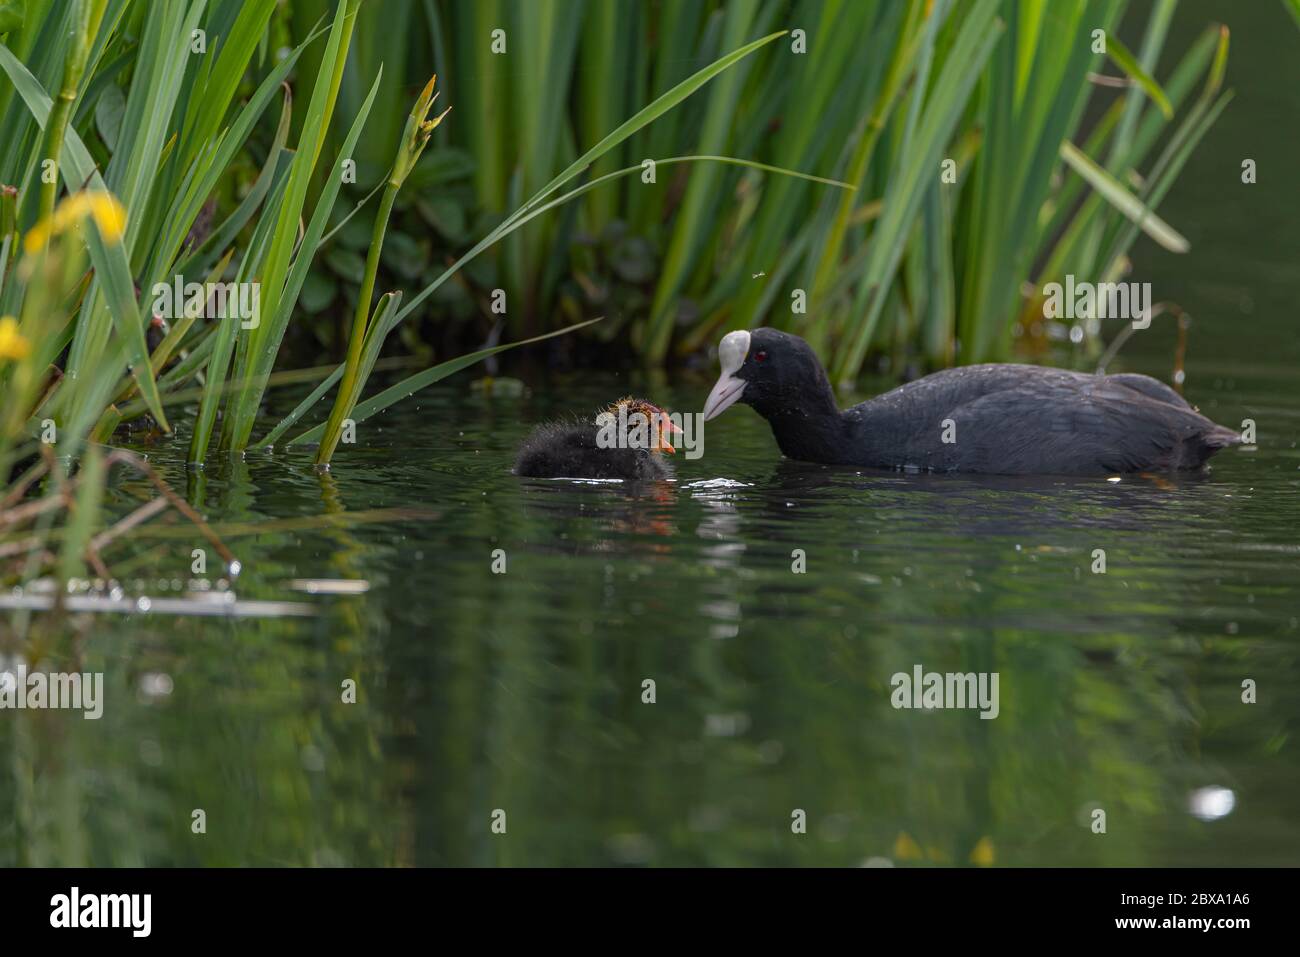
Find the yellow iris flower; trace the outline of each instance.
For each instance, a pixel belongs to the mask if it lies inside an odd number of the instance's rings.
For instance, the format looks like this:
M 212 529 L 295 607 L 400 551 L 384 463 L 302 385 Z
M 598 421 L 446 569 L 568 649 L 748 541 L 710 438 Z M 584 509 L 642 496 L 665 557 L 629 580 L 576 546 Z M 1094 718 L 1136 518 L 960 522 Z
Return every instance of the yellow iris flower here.
M 0 360 L 9 359 L 19 360 L 25 358 L 30 352 L 30 343 L 19 331 L 17 321 L 11 316 L 0 317 Z
M 74 224 L 88 217 L 93 219 L 104 242 L 112 245 L 121 241 L 126 228 L 126 211 L 118 200 L 109 192 L 88 190 L 71 194 L 62 201 L 51 215 L 34 226 L 23 240 L 27 254 L 35 253 L 46 245 L 51 237 L 65 231 Z

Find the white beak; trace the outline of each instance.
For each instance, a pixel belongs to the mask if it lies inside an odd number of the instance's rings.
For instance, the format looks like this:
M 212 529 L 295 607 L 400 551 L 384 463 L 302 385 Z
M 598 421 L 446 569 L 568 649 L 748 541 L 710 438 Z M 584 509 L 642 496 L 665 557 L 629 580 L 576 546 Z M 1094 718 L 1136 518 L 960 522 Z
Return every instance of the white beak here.
M 734 376 L 724 374 L 718 380 L 707 399 L 703 411 L 703 421 L 708 421 L 716 417 L 738 400 L 743 393 L 746 382 Z
M 703 411 L 703 421 L 708 421 L 716 417 L 741 398 L 747 383 L 736 375 L 748 354 L 751 337 L 747 330 L 738 330 L 727 334 L 720 342 L 718 353 L 722 374 L 707 398 Z

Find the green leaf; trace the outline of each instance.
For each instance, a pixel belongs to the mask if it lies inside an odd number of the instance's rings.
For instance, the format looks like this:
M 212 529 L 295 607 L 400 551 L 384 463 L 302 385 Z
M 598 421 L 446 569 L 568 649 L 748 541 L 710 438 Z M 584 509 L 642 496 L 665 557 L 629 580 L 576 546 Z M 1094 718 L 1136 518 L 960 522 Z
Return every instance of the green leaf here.
M 588 166 L 639 130 L 678 105 L 710 80 L 747 56 L 789 32 L 782 29 L 750 43 L 724 56 L 680 83 L 629 118 L 576 160 L 514 213 L 512 219 L 521 215 L 531 209 Z
M 417 208 L 425 219 L 447 240 L 454 243 L 466 239 L 467 222 L 464 207 L 451 197 L 440 196 L 428 201 L 416 200 Z
M 89 445 L 82 459 L 76 496 L 76 507 L 72 513 L 60 551 L 58 570 L 61 581 L 68 581 L 85 574 L 84 554 L 100 517 L 100 508 L 104 491 L 105 461 L 100 446 Z
M 0 4 L 0 35 L 23 27 L 25 0 L 9 0 Z
M 1060 155 L 1071 167 L 1117 210 L 1136 224 L 1152 239 L 1164 248 L 1175 253 L 1185 253 L 1190 247 L 1188 241 L 1160 218 L 1105 170 L 1070 142 L 1063 141 L 1060 148 Z
M 882 215 L 871 237 L 871 252 L 862 273 L 851 315 L 855 317 L 830 372 L 833 383 L 843 383 L 856 373 L 866 355 L 923 200 L 934 183 L 946 147 L 976 83 L 1002 33 L 1003 25 L 996 17 L 997 2 L 978 0 L 967 7 L 967 14 L 921 112 L 907 151 L 898 153 L 884 197 Z
M 1167 96 L 1160 85 L 1138 62 L 1131 52 L 1113 35 L 1108 35 L 1105 40 L 1108 57 L 1132 80 L 1142 88 L 1158 107 L 1167 119 L 1173 118 L 1173 109 Z
M 360 422 L 418 391 L 490 356 L 521 346 L 541 341 L 571 332 L 599 321 L 605 317 L 598 317 L 538 336 L 515 342 L 485 349 L 441 363 L 405 379 L 365 401 L 356 405 L 350 417 L 356 422 Z M 292 439 L 287 445 L 319 441 L 324 431 L 325 422 Z
M 95 227 L 85 231 L 96 278 L 101 288 L 113 322 L 126 347 L 132 374 L 139 384 L 142 395 L 155 419 L 163 430 L 170 431 L 149 361 L 144 325 L 141 318 L 125 248 L 122 243 L 106 244 Z M 0 68 L 7 74 L 37 122 L 43 128 L 51 109 L 51 101 L 35 79 L 4 45 L 0 43 Z M 68 127 L 60 157 L 69 182 L 88 183 L 92 189 L 108 192 L 108 188 L 75 129 Z
M 332 231 L 338 235 L 338 241 L 342 246 L 355 251 L 363 251 L 367 249 L 370 243 L 372 236 L 370 225 L 364 221 L 357 219 L 350 213 L 348 217 L 341 221 Z
M 430 150 L 423 155 L 407 180 L 414 187 L 421 190 L 468 178 L 474 173 L 475 165 L 472 157 L 463 150 L 448 148 Z
M 400 322 L 453 275 L 485 249 L 547 211 L 586 193 L 595 187 L 619 178 L 643 171 L 643 165 L 637 164 L 597 178 L 539 207 L 523 212 L 523 208 L 494 229 L 482 240 L 464 254 L 398 312 L 395 321 Z M 702 155 L 671 157 L 654 161 L 659 167 L 688 162 L 716 162 L 784 175 L 852 191 L 856 189 L 852 184 L 753 161 L 725 156 Z
M 260 270 L 262 320 L 240 348 L 242 388 L 228 404 L 229 417 L 223 422 L 222 445 L 229 450 L 242 451 L 248 444 L 266 382 L 278 352 L 303 279 L 341 185 L 343 161 L 349 158 L 383 76 L 381 69 L 329 174 L 300 247 L 302 255 L 291 263 L 294 248 L 299 248 L 298 231 L 310 181 L 328 134 L 355 21 L 357 0 L 342 0 L 337 5 L 326 48 L 304 120 L 295 155 L 290 164 L 285 187 L 264 263 Z
M 365 264 L 363 258 L 355 251 L 338 247 L 328 250 L 324 258 L 325 262 L 331 270 L 345 280 L 355 285 L 359 285 L 364 278 Z
M 307 274 L 300 295 L 300 305 L 308 313 L 318 313 L 326 308 L 335 298 L 337 291 L 337 284 L 329 277 L 314 269 Z
M 95 108 L 95 127 L 111 154 L 117 150 L 118 138 L 126 103 L 125 97 L 120 87 L 113 84 L 108 86 L 100 97 Z
M 404 279 L 410 281 L 417 279 L 422 273 L 428 263 L 429 254 L 427 248 L 405 233 L 394 231 L 388 233 L 381 255 L 381 260 L 385 266 Z
M 1284 6 L 1295 20 L 1298 26 L 1300 26 L 1300 0 L 1282 0 Z
M 639 164 L 600 177 L 556 198 L 508 225 L 503 224 L 446 270 L 422 291 L 419 298 L 424 299 L 436 292 L 449 278 L 497 239 L 518 229 L 550 210 L 573 200 L 600 186 L 622 177 L 641 172 L 642 168 Z M 751 161 L 719 156 L 672 157 L 657 161 L 660 166 L 689 162 L 706 161 L 718 162 L 796 177 L 849 190 L 855 189 L 850 184 L 783 169 Z M 341 362 L 327 379 L 292 412 L 289 418 L 278 424 L 271 435 L 254 444 L 256 449 L 268 445 L 304 413 L 342 376 L 345 368 Z M 396 326 L 409 311 L 409 306 L 395 312 L 389 326 Z M 528 341 L 535 341 L 585 326 L 587 321 Z M 300 437 L 292 441 L 314 441 L 323 431 L 323 424 L 311 439 Z M 403 394 L 393 392 L 392 402 L 402 398 Z M 491 354 L 491 350 L 475 355 L 481 358 Z M 454 372 L 464 365 L 449 370 Z M 418 381 L 417 377 L 412 377 L 411 381 Z M 453 363 L 462 360 L 449 360 Z M 354 415 L 354 420 L 361 421 Z
M 202 150 L 187 186 L 179 191 L 166 217 L 165 240 L 160 242 L 151 272 L 151 279 L 166 278 L 162 273 L 179 248 L 199 212 L 278 90 L 284 93 L 281 119 L 274 146 L 268 155 L 267 170 L 254 187 L 253 193 L 265 192 L 275 165 L 269 161 L 278 158 L 287 136 L 286 125 L 292 108 L 292 97 L 283 82 L 312 38 L 310 37 L 291 51 L 263 80 L 227 129 Z M 215 233 L 228 242 L 257 205 L 246 198 L 237 213 Z
M 233 242 L 236 236 L 252 218 L 273 186 L 278 173 L 284 172 L 281 157 L 284 152 L 290 127 L 292 99 L 286 89 L 278 126 L 264 165 L 247 194 L 233 213 L 205 239 L 175 271 L 183 276 L 194 269 L 200 270 L 227 245 Z

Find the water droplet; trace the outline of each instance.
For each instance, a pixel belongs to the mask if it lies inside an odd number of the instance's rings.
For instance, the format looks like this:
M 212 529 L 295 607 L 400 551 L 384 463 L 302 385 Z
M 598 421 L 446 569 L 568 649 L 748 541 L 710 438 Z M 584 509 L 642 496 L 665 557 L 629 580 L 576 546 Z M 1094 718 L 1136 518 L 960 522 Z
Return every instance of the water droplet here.
M 1231 813 L 1235 806 L 1235 795 L 1232 790 L 1218 786 L 1208 786 L 1193 791 L 1188 798 L 1188 807 L 1191 814 L 1202 821 L 1210 821 L 1222 818 Z
M 166 673 L 148 672 L 141 675 L 138 683 L 138 687 L 141 697 L 147 700 L 154 700 L 171 695 L 174 688 L 173 679 Z

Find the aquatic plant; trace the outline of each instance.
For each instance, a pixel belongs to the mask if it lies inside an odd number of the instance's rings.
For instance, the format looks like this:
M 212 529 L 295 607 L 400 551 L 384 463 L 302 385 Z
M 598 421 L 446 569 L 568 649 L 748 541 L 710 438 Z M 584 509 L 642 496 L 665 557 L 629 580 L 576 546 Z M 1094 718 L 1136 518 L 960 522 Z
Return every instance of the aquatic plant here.
M 0 286 L 1 484 L 21 483 L 51 441 L 67 462 L 132 419 L 170 433 L 169 408 L 199 399 L 195 415 L 182 417 L 191 463 L 279 443 L 319 443 L 317 462 L 330 463 L 346 423 L 358 423 L 450 374 L 516 345 L 587 328 L 653 364 L 708 346 L 722 330 L 764 323 L 797 330 L 826 355 L 835 381 L 850 382 L 872 354 L 915 355 L 931 366 L 1006 356 L 1018 329 L 1033 333 L 1038 287 L 1064 276 L 1117 278 L 1139 232 L 1176 251 L 1186 243 L 1154 210 L 1232 94 L 1221 91 L 1228 34 L 1212 26 L 1165 77 L 1156 72 L 1175 3 L 1154 4 L 1135 54 L 1117 39 L 1122 0 L 845 2 L 597 3 L 578 17 L 560 0 L 364 4 L 357 0 L 193 0 L 156 7 L 138 0 L 30 0 L 5 4 L 0 33 Z M 346 303 L 336 367 L 299 372 L 305 339 L 330 321 L 320 302 Z M 280 380 L 317 379 L 317 386 L 273 428 L 258 428 L 267 389 Z M 398 338 L 424 368 L 365 396 L 386 344 Z M 436 363 L 423 335 L 443 323 L 460 324 L 447 341 L 488 345 Z M 1122 90 L 1084 135 L 1085 107 L 1110 86 Z M 430 119 L 434 72 L 457 121 Z M 488 292 L 514 304 L 503 311 L 455 302 Z M 404 92 L 414 71 L 426 87 L 409 110 Z M 417 221 L 433 219 L 435 237 L 416 242 Z M 1099 329 L 1082 323 L 1085 339 L 1100 352 Z
M 1178 232 L 1154 213 L 1188 157 L 1231 97 L 1220 89 L 1227 30 L 1211 25 L 1166 75 L 1156 73 L 1176 4 L 1170 0 L 1131 10 L 1134 53 L 1117 36 L 1128 5 L 1121 0 L 874 2 L 601 3 L 573 19 L 559 0 L 488 3 L 401 3 L 360 10 L 357 34 L 365 63 L 428 63 L 457 102 L 459 121 L 442 129 L 413 180 L 435 192 L 397 204 L 389 236 L 402 254 L 387 266 L 435 283 L 438 258 L 470 247 L 533 188 L 639 102 L 670 88 L 693 68 L 776 26 L 790 32 L 720 75 L 707 90 L 595 160 L 589 176 L 666 155 L 725 154 L 847 181 L 855 192 L 825 191 L 753 168 L 701 166 L 594 190 L 577 208 L 543 218 L 494 248 L 456 283 L 437 288 L 438 312 L 421 327 L 442 341 L 482 341 L 497 322 L 514 335 L 535 334 L 595 313 L 610 318 L 591 333 L 657 365 L 708 347 L 726 330 L 766 324 L 797 332 L 815 344 L 840 384 L 853 379 L 873 353 L 933 366 L 1010 357 L 1016 337 L 1044 339 L 1036 289 L 1069 273 L 1092 281 L 1113 278 L 1128 270 L 1127 252 L 1141 232 L 1176 253 Z M 348 281 L 336 268 L 366 242 L 355 230 L 316 270 L 323 308 Z M 1103 347 L 1101 328 L 1081 322 L 1075 334 L 1094 357 Z M 371 141 L 363 165 L 380 168 L 382 143 Z M 500 290 L 511 304 L 501 315 L 484 305 Z M 422 338 L 408 329 L 403 341 L 417 349 Z

